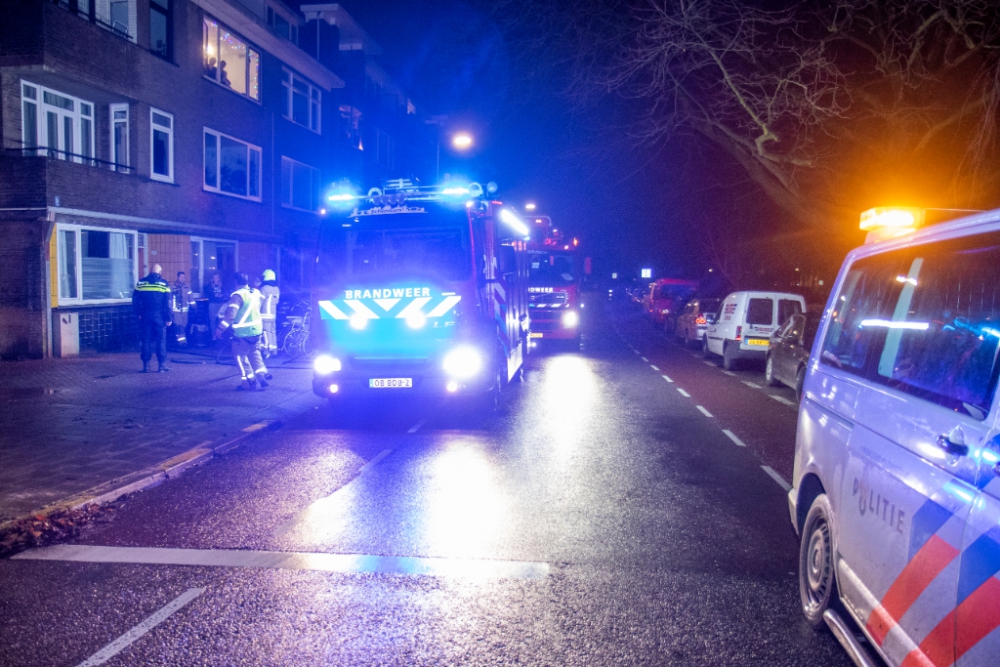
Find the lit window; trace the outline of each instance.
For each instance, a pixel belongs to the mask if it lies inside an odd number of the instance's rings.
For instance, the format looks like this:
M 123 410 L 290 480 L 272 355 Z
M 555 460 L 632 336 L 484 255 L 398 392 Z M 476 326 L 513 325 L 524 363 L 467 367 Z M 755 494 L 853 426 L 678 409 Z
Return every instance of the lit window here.
M 58 297 L 60 301 L 91 302 L 129 301 L 137 279 L 136 245 L 136 232 L 128 231 L 99 229 L 59 224 L 57 229 L 58 279 Z
M 321 94 L 320 89 L 288 70 L 282 70 L 282 82 L 285 96 L 283 116 L 293 122 L 304 126 L 320 134 Z
M 257 101 L 260 100 L 260 53 L 249 47 L 247 43 L 232 33 L 224 26 L 206 17 L 203 26 L 203 58 L 206 77 L 240 94 Z
M 158 181 L 173 182 L 174 178 L 173 171 L 173 115 L 156 109 L 151 109 L 151 178 Z
M 281 161 L 281 196 L 282 206 L 311 211 L 316 211 L 318 206 L 319 170 L 282 156 Z
M 260 186 L 261 152 L 260 148 L 223 134 L 204 128 L 204 190 L 260 201 L 261 197 Z

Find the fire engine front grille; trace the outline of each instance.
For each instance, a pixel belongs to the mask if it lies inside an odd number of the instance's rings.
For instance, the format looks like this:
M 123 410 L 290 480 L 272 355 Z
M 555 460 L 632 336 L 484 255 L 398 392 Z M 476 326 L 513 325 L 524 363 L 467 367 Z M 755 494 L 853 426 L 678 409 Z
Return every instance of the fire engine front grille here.
M 537 308 L 560 307 L 564 306 L 569 298 L 567 292 L 550 292 L 548 293 L 537 293 L 529 294 L 529 303 L 533 305 Z
M 352 370 L 368 373 L 401 372 L 417 374 L 424 372 L 430 363 L 428 359 L 405 359 L 383 358 L 354 358 L 347 359 Z

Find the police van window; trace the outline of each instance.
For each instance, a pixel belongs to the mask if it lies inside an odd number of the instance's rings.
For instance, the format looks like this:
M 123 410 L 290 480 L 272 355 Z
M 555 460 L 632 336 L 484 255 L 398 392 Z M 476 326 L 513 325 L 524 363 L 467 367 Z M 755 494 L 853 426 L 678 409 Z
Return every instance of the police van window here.
M 990 410 L 1000 368 L 1000 234 L 994 233 L 892 252 L 860 260 L 852 266 L 835 301 L 820 360 L 864 378 L 982 420 Z
M 768 298 L 750 298 L 748 306 L 746 320 L 748 325 L 769 325 L 772 323 L 774 303 L 772 299 Z
M 790 317 L 802 313 L 801 305 L 798 300 L 786 299 L 778 299 L 778 322 L 785 322 Z

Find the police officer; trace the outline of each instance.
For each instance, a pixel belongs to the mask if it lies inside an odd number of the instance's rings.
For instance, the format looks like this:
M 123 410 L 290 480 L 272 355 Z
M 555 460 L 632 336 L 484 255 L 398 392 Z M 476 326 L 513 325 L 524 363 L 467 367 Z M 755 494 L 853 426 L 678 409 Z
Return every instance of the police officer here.
M 237 389 L 255 389 L 258 385 L 263 388 L 268 386 L 268 372 L 260 353 L 259 344 L 263 328 L 261 314 L 262 295 L 260 291 L 248 286 L 249 278 L 245 273 L 236 273 L 235 280 L 237 289 L 232 294 L 229 301 L 220 313 L 222 318 L 217 329 L 217 336 L 221 338 L 227 332 L 232 334 L 232 349 L 241 373 L 241 383 Z
M 268 269 L 262 272 L 260 290 L 263 296 L 261 311 L 263 323 L 263 333 L 261 345 L 263 355 L 266 359 L 277 353 L 276 311 L 280 297 L 280 289 L 277 285 L 275 271 Z
M 154 264 L 150 274 L 138 282 L 132 296 L 133 305 L 138 319 L 141 347 L 142 372 L 149 372 L 148 365 L 154 350 L 158 361 L 158 372 L 165 372 L 169 370 L 166 366 L 166 329 L 172 323 L 171 308 L 171 292 L 169 284 L 159 275 L 162 270 L 159 264 Z

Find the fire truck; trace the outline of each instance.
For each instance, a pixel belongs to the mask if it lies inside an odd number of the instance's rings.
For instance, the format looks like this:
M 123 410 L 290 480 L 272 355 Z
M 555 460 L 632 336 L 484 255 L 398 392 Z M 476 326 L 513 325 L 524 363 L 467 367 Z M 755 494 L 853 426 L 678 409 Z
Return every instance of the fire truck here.
M 320 397 L 408 395 L 476 396 L 495 406 L 509 382 L 520 375 L 528 344 L 527 241 L 531 230 L 515 210 L 495 197 L 494 183 L 485 188 L 476 183 L 430 187 L 397 180 L 385 188 L 372 188 L 365 197 L 343 192 L 327 196 L 332 208 L 324 220 L 316 255 L 312 298 L 315 348 L 313 390 Z
M 577 348 L 580 344 L 581 281 L 585 264 L 576 238 L 568 242 L 547 216 L 538 216 L 531 219 L 532 239 L 528 246 L 528 253 L 530 268 L 528 287 L 532 345 L 543 341 L 561 341 Z

